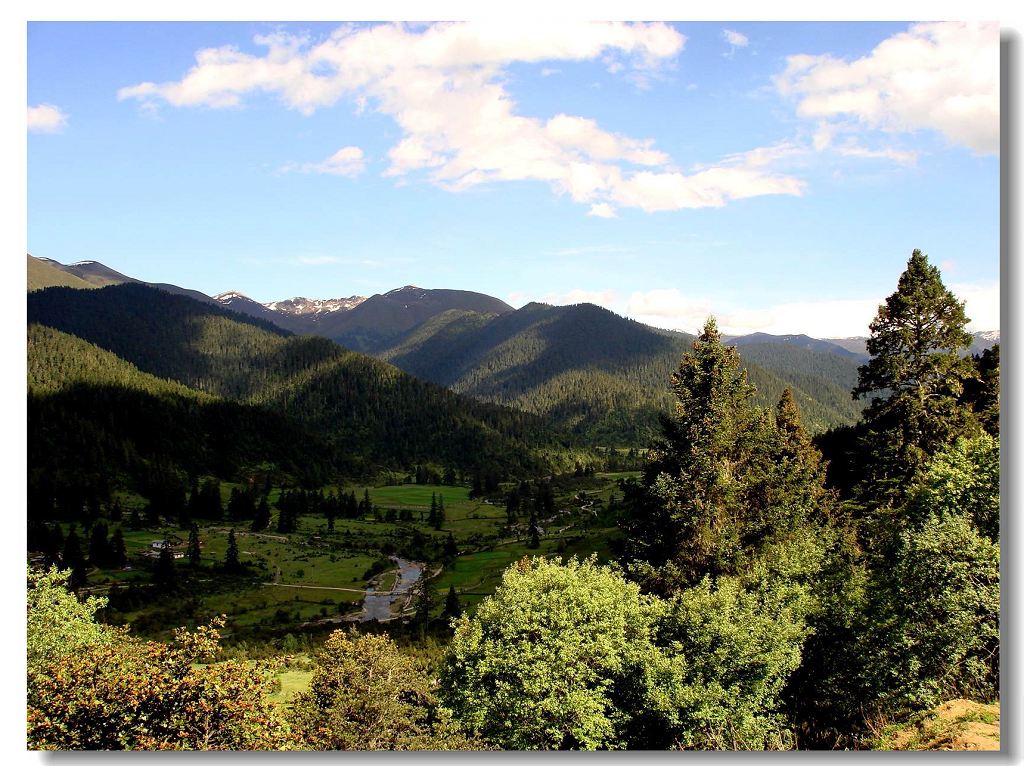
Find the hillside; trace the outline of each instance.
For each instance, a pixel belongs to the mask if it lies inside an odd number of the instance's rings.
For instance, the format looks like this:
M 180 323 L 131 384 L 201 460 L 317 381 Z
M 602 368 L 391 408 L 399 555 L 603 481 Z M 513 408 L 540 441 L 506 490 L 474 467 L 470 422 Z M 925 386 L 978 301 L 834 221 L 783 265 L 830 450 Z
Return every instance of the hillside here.
M 670 409 L 669 380 L 683 354 L 691 347 L 693 336 L 662 332 L 590 304 L 557 307 L 534 303 L 515 311 L 493 316 L 470 312 L 445 312 L 412 329 L 379 355 L 414 375 L 449 387 L 455 391 L 548 417 L 589 444 L 646 444 L 656 431 L 658 415 Z M 792 387 L 812 431 L 854 421 L 858 410 L 848 391 L 856 377 L 856 366 L 849 358 L 790 345 L 752 344 L 740 350 L 762 406 L 773 406 L 786 386 Z
M 431 318 L 452 310 L 473 312 L 483 314 L 501 314 L 513 311 L 512 307 L 500 300 L 483 294 L 468 291 L 444 289 L 423 289 L 411 285 L 384 293 L 373 295 L 350 310 L 324 316 L 317 325 L 316 334 L 328 337 L 349 348 L 370 353 L 378 353 L 391 345 L 399 336 Z
M 215 303 L 212 298 L 198 291 L 166 283 L 149 283 L 123 274 L 112 269 L 97 261 L 83 261 L 66 265 L 50 259 L 36 257 L 28 255 L 28 291 L 54 286 L 63 286 L 77 288 L 92 288 L 131 283 L 145 284 L 172 294 L 183 295 L 204 303 Z
M 82 289 L 91 288 L 96 286 L 62 269 L 56 262 L 27 255 L 27 288 L 29 292 L 49 287 L 62 286 Z
M 125 478 L 133 486 L 144 485 L 151 472 L 170 468 L 189 475 L 213 474 L 224 477 L 240 476 L 256 468 L 301 481 L 321 481 L 346 465 L 326 441 L 287 418 L 253 406 L 231 402 L 146 373 L 112 353 L 73 335 L 38 324 L 28 325 L 28 399 L 30 491 L 46 486 L 63 490 L 116 484 Z
M 532 470 L 544 464 L 540 454 L 559 449 L 557 435 L 535 416 L 471 400 L 415 378 L 383 362 L 344 349 L 325 339 L 293 336 L 267 323 L 135 283 L 87 291 L 56 288 L 31 293 L 28 302 L 28 319 L 80 337 L 132 363 L 142 371 L 222 398 L 283 414 L 319 434 L 345 452 L 349 459 L 366 465 L 409 466 L 423 460 L 470 470 L 487 466 L 512 471 Z

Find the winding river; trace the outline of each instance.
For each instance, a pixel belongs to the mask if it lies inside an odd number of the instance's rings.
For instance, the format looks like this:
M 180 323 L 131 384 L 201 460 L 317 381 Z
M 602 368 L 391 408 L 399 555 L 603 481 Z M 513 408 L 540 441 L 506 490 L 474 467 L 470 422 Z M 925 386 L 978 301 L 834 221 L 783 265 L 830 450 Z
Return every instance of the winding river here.
M 382 621 L 390 619 L 392 615 L 392 604 L 399 599 L 407 595 L 410 590 L 420 577 L 422 572 L 422 565 L 396 557 L 391 557 L 398 565 L 398 575 L 392 588 L 388 591 L 378 593 L 372 586 L 367 588 L 367 593 L 363 602 L 363 608 L 357 620 L 364 622 L 376 619 Z

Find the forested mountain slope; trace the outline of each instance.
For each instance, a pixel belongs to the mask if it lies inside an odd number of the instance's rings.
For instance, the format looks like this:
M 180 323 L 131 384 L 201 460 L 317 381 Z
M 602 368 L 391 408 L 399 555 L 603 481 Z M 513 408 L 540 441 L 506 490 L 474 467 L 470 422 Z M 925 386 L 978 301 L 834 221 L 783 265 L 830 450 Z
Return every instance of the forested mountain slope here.
M 545 462 L 539 455 L 562 449 L 555 433 L 538 417 L 462 397 L 430 383 L 420 381 L 388 364 L 342 348 L 323 338 L 295 337 L 272 325 L 138 284 L 127 284 L 90 291 L 54 288 L 29 294 L 28 319 L 78 336 L 121 357 L 146 372 L 216 396 L 264 408 L 289 417 L 334 443 L 352 461 L 404 467 L 419 462 L 450 464 L 467 470 L 489 465 L 515 471 L 538 468 Z
M 645 444 L 655 432 L 658 414 L 670 409 L 670 379 L 684 353 L 691 347 L 692 335 L 659 331 L 591 304 L 555 307 L 533 302 L 516 311 L 490 316 L 469 312 L 446 312 L 410 330 L 379 355 L 410 373 L 481 399 L 506 404 L 549 417 L 590 444 Z M 792 388 L 811 430 L 818 431 L 835 424 L 852 422 L 860 410 L 848 393 L 856 379 L 856 365 L 848 358 L 789 345 L 755 344 L 740 349 L 752 381 L 758 388 L 760 405 L 774 405 L 787 385 Z
M 384 293 L 371 296 L 350 310 L 336 312 L 322 318 L 316 325 L 315 333 L 332 339 L 349 348 L 370 353 L 378 353 L 391 345 L 399 336 L 431 318 L 449 311 L 468 311 L 485 314 L 500 314 L 513 311 L 512 307 L 496 298 L 476 292 L 445 289 L 423 289 L 411 285 Z
M 210 474 L 230 478 L 257 467 L 302 481 L 322 481 L 334 471 L 345 468 L 344 460 L 332 451 L 330 443 L 286 417 L 253 406 L 231 402 L 149 374 L 107 350 L 59 330 L 33 323 L 28 328 L 28 398 L 30 487 L 38 487 L 42 481 L 52 486 L 111 484 L 123 478 L 138 486 L 158 467 L 193 475 Z

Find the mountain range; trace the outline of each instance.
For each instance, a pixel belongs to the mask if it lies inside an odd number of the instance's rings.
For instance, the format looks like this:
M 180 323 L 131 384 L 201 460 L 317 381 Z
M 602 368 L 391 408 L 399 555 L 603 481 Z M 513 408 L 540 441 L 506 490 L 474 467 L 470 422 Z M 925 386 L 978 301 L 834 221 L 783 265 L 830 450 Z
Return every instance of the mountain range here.
M 671 408 L 669 378 L 694 338 L 687 334 L 653 328 L 590 304 L 557 307 L 533 302 L 517 310 L 500 300 L 480 293 L 407 286 L 374 296 L 311 301 L 302 297 L 262 304 L 234 291 L 211 297 L 175 285 L 143 283 L 90 260 L 68 266 L 29 256 L 29 286 L 96 287 L 105 284 L 142 284 L 228 310 L 268 330 L 327 338 L 348 349 L 369 354 L 421 380 L 442 386 L 456 393 L 539 416 L 583 445 L 646 445 L 657 431 L 658 414 Z M 856 421 L 863 403 L 853 401 L 849 393 L 857 379 L 857 367 L 867 359 L 862 339 L 817 339 L 804 335 L 753 334 L 725 339 L 737 346 L 763 406 L 773 405 L 787 386 L 793 390 L 811 432 Z M 997 334 L 976 334 L 978 345 L 997 342 Z

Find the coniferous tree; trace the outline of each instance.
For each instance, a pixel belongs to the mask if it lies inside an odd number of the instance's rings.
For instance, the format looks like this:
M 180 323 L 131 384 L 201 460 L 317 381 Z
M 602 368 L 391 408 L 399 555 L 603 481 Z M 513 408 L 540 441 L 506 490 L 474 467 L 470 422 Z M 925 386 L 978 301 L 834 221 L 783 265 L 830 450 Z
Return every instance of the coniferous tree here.
M 137 507 L 133 507 L 129 519 L 128 525 L 130 529 L 135 530 L 142 529 L 143 523 Z
M 170 545 L 166 544 L 161 549 L 155 565 L 153 578 L 155 586 L 160 590 L 165 591 L 172 591 L 175 589 L 177 582 L 173 552 Z
M 271 514 L 269 504 L 266 496 L 264 494 L 261 498 L 252 521 L 251 530 L 255 532 L 261 531 L 269 527 L 271 519 Z
M 619 523 L 625 533 L 624 555 L 634 574 L 655 591 L 674 592 L 699 582 L 703 577 L 738 574 L 762 548 L 788 536 L 810 520 L 827 524 L 834 498 L 824 487 L 824 468 L 804 428 L 791 391 L 784 391 L 774 413 L 753 406 L 754 388 L 748 381 L 735 347 L 723 345 L 714 320 L 710 319 L 671 379 L 676 405 L 673 416 L 663 418 L 661 440 L 655 445 L 640 482 L 625 482 L 624 510 Z
M 122 568 L 127 565 L 127 552 L 122 530 L 119 525 L 113 532 L 110 544 L 110 562 L 113 567 Z
M 208 520 L 220 520 L 223 515 L 223 507 L 221 495 L 220 482 L 216 479 L 211 478 L 204 482 L 200 491 L 201 497 L 201 517 Z
M 962 401 L 972 408 L 984 429 L 993 436 L 999 437 L 1000 383 L 1000 346 L 997 342 L 992 347 L 973 357 L 974 374 L 965 381 Z
M 517 488 L 513 488 L 506 497 L 506 505 L 507 523 L 510 527 L 518 521 L 518 517 L 520 506 L 520 495 Z
M 458 554 L 458 548 L 452 532 L 449 533 L 444 544 L 443 553 L 444 559 L 449 562 L 454 561 Z
M 199 567 L 201 562 L 201 543 L 199 537 L 199 532 L 198 525 L 193 522 L 190 529 L 186 553 L 186 557 L 193 568 Z
M 231 572 L 238 572 L 242 567 L 239 556 L 239 552 L 234 529 L 230 529 L 229 533 L 225 558 L 225 569 Z
M 420 587 L 417 594 L 415 605 L 414 623 L 418 626 L 421 637 L 424 636 L 429 625 L 431 617 L 431 613 L 434 607 L 435 595 L 431 582 L 424 577 L 420 582 Z
M 535 511 L 531 513 L 529 521 L 529 539 L 526 546 L 534 550 L 540 546 L 539 529 L 537 515 Z
M 970 374 L 971 361 L 961 353 L 969 347 L 972 337 L 965 329 L 968 322 L 963 305 L 943 284 L 940 273 L 919 250 L 914 250 L 895 292 L 887 298 L 870 326 L 871 334 L 866 347 L 872 359 L 859 368 L 859 381 L 853 392 L 854 398 L 871 397 L 863 418 L 868 430 L 863 447 L 870 457 L 861 495 L 881 503 L 900 501 L 921 467 L 936 450 L 977 429 L 977 422 L 970 409 L 960 402 L 965 380 Z
M 458 619 L 463 613 L 462 607 L 453 584 L 449 588 L 445 601 L 444 609 L 442 615 L 447 623 L 454 619 Z
M 71 575 L 69 581 L 70 588 L 78 588 L 86 583 L 86 564 L 84 555 L 82 551 L 81 542 L 74 525 L 72 525 L 64 542 L 62 557 L 62 563 L 65 568 L 71 569 Z
M 446 520 L 446 513 L 444 507 L 443 495 L 438 498 L 437 506 L 434 512 L 434 517 L 433 526 L 435 530 L 440 530 L 445 522 Z
M 438 510 L 436 493 L 432 493 L 429 515 L 427 519 L 428 523 L 433 527 L 437 528 L 437 520 Z
M 104 567 L 108 565 L 110 560 L 110 552 L 108 538 L 108 528 L 106 524 L 100 521 L 94 524 L 90 532 L 89 553 L 89 560 L 92 565 L 96 567 Z

